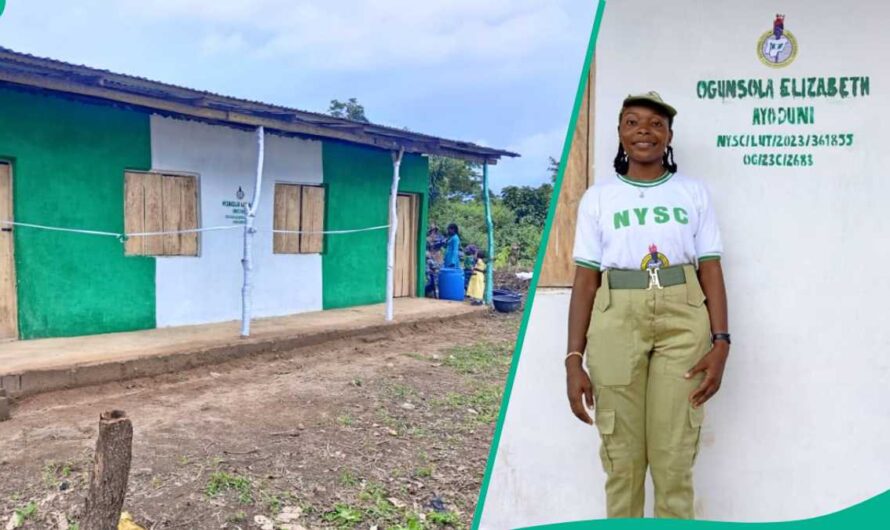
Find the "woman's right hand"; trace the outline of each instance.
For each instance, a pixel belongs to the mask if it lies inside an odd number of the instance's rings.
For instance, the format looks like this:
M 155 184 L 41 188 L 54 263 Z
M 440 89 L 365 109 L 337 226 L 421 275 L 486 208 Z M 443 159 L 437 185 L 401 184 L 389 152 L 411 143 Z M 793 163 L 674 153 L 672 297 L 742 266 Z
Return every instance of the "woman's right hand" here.
M 572 412 L 580 420 L 590 425 L 594 424 L 588 412 L 594 407 L 593 389 L 593 385 L 586 371 L 583 369 L 581 356 L 573 355 L 566 360 L 567 380 L 567 393 Z

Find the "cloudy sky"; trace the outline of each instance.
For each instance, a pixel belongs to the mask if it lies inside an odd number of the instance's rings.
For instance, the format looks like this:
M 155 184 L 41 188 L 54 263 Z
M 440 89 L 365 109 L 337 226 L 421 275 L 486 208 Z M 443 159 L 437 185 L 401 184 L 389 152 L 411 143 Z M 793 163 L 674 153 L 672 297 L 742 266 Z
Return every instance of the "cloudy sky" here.
M 9 0 L 0 21 L 0 47 L 219 93 L 325 113 L 331 99 L 358 98 L 371 121 L 449 138 L 467 140 L 522 153 L 522 159 L 501 162 L 490 171 L 494 187 L 546 182 L 547 157 L 560 154 L 595 10 L 595 0 L 293 0 Z

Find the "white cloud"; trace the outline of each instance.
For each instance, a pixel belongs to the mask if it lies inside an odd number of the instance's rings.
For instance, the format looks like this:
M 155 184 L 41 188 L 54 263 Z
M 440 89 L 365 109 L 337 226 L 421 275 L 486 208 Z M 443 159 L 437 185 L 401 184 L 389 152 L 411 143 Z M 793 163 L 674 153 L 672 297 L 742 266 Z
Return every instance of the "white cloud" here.
M 546 131 L 536 132 L 524 137 L 513 143 L 508 149 L 521 154 L 523 158 L 532 159 L 543 159 L 546 168 L 546 162 L 550 156 L 556 159 L 560 158 L 562 151 L 566 133 L 566 125 Z
M 573 23 L 572 16 L 561 3 L 544 0 L 462 0 L 418 2 L 414 0 L 332 0 L 324 3 L 305 0 L 183 0 L 119 0 L 122 7 L 133 15 L 164 21 L 193 20 L 213 29 L 212 46 L 234 44 L 218 36 L 248 33 L 252 55 L 265 58 L 298 60 L 302 66 L 340 70 L 395 68 L 418 65 L 435 65 L 450 61 L 499 64 L 524 61 L 541 53 L 553 61 L 552 52 L 568 39 L 574 39 L 578 25 Z M 248 41 L 240 40 L 238 46 L 247 45 Z
M 241 51 L 246 47 L 246 43 L 241 33 L 234 32 L 230 33 L 212 32 L 203 37 L 201 44 L 201 51 L 206 55 L 211 55 L 232 53 Z

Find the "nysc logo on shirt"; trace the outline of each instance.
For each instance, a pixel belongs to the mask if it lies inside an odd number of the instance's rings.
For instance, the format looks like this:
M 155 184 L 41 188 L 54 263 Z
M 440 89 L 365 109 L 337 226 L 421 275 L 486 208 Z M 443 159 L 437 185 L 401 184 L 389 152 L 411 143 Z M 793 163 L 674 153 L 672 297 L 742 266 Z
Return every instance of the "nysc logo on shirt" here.
M 614 227 L 616 230 L 631 226 L 632 222 L 636 220 L 636 224 L 641 226 L 646 224 L 647 220 L 651 217 L 655 224 L 665 224 L 672 220 L 680 224 L 689 224 L 688 214 L 684 208 L 679 207 L 671 208 L 663 206 L 657 206 L 651 209 L 646 207 L 629 210 L 618 211 L 614 213 Z
M 670 266 L 670 262 L 666 256 L 659 251 L 657 245 L 651 244 L 649 247 L 649 251 L 643 259 L 641 263 L 641 269 L 644 270 L 666 267 Z

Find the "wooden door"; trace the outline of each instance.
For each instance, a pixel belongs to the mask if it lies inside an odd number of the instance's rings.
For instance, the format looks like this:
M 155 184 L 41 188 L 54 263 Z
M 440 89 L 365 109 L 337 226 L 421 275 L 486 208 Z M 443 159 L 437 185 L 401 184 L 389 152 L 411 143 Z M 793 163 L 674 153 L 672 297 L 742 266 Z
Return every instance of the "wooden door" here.
M 13 227 L 4 224 L 0 226 L 0 280 L 0 340 L 16 339 L 18 335 L 17 328 L 17 302 L 14 255 Z M 13 221 L 12 178 L 10 164 L 0 163 L 0 220 L 7 221 Z
M 411 297 L 416 296 L 417 290 L 418 224 L 419 220 L 418 209 L 418 199 L 416 195 L 404 195 L 400 194 L 397 198 L 397 215 L 398 223 L 396 235 L 394 279 L 394 297 Z

